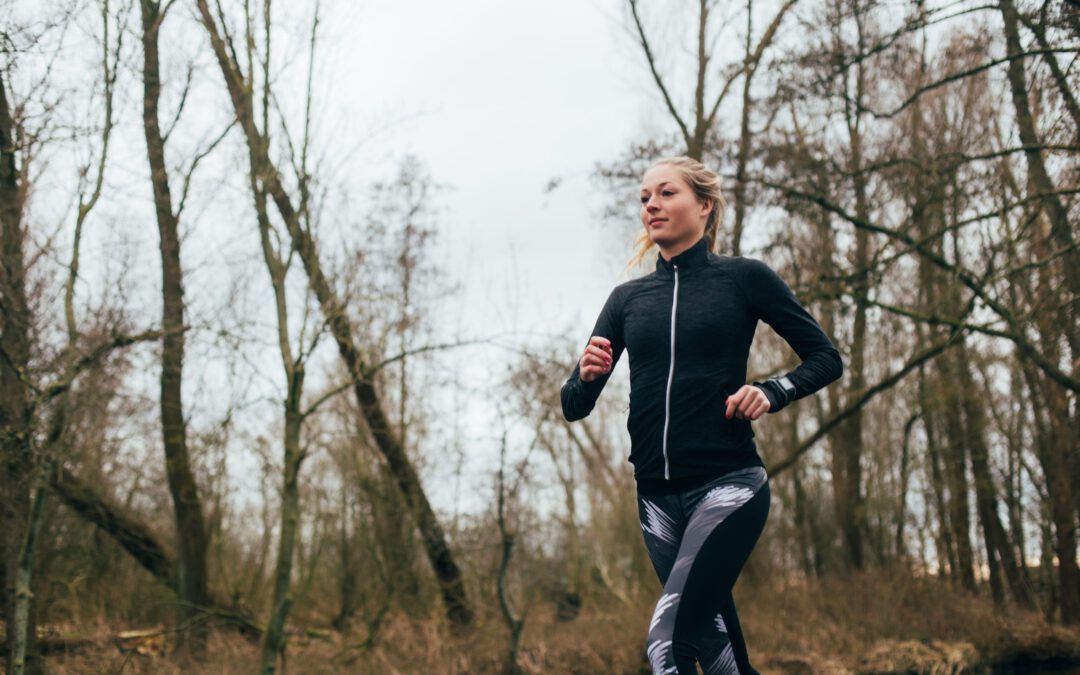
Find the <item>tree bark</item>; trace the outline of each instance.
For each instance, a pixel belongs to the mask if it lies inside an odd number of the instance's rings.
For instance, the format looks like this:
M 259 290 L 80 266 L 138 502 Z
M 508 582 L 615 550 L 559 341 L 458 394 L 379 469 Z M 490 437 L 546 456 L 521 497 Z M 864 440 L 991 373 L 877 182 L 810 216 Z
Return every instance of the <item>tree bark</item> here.
M 0 529 L 4 534 L 0 539 L 0 549 L 3 581 L 2 598 L 3 617 L 7 626 L 16 626 L 16 585 L 19 578 L 19 562 L 30 519 L 34 462 L 31 438 L 32 395 L 29 379 L 31 315 L 27 300 L 24 253 L 25 234 L 22 219 L 26 188 L 16 163 L 15 126 L 9 107 L 5 82 L 0 78 L 0 301 L 0 350 L 4 356 L 0 360 Z M 23 622 L 26 629 L 25 664 L 16 664 L 17 630 L 7 630 L 6 649 L 9 672 L 15 672 L 17 665 L 22 672 L 39 673 L 42 668 L 36 644 L 36 613 L 31 602 Z
M 983 529 L 991 580 L 991 587 L 996 603 L 1001 604 L 1003 600 L 1003 591 L 998 573 L 1003 574 L 1013 597 L 1021 606 L 1032 608 L 1033 601 L 999 515 L 997 493 L 989 463 L 989 449 L 987 438 L 985 402 L 975 399 L 976 384 L 972 376 L 970 360 L 966 345 L 959 345 L 955 350 L 961 377 L 961 394 L 974 482 L 980 522 Z
M 940 404 L 943 408 L 947 444 L 944 465 L 949 494 L 950 522 L 952 526 L 952 537 L 956 545 L 957 567 L 954 571 L 954 576 L 967 591 L 976 592 L 974 553 L 970 533 L 969 486 L 967 472 L 967 457 L 962 415 L 957 388 L 958 375 L 954 357 L 949 353 L 938 360 L 939 379 L 937 386 L 942 393 Z
M 1041 374 L 1029 373 L 1029 384 L 1035 399 L 1041 403 L 1035 408 L 1042 412 L 1042 423 L 1035 426 L 1037 455 L 1043 470 L 1050 501 L 1049 510 L 1055 535 L 1054 551 L 1058 559 L 1057 566 L 1061 621 L 1068 624 L 1080 622 L 1080 572 L 1076 564 L 1077 541 L 1076 518 L 1072 478 L 1070 474 L 1069 457 L 1074 451 L 1074 431 L 1071 427 L 1069 404 L 1066 391 Z M 1036 314 L 1036 326 L 1050 358 L 1060 359 L 1060 321 L 1058 312 L 1043 311 Z M 1061 305 L 1056 276 L 1044 267 L 1036 277 L 1035 297 L 1050 298 L 1054 305 Z M 1040 216 L 1033 227 L 1035 243 L 1033 247 L 1037 256 L 1046 251 L 1048 223 Z
M 1028 165 L 1029 180 L 1035 192 L 1041 195 L 1040 201 L 1050 223 L 1050 235 L 1058 248 L 1067 251 L 1063 257 L 1065 286 L 1074 298 L 1080 298 L 1080 255 L 1075 248 L 1072 230 L 1067 211 L 1057 192 L 1057 188 L 1047 170 L 1043 157 L 1034 117 L 1027 91 L 1027 84 L 1023 58 L 1010 58 L 1007 69 L 1011 96 L 1014 106 L 1020 139 L 1025 148 L 1024 154 Z M 1014 57 L 1022 53 L 1018 29 L 1018 15 L 1013 0 L 1000 0 L 999 6 L 1002 12 L 1008 56 Z M 1074 305 L 1066 305 L 1063 315 L 1066 337 L 1075 350 L 1080 343 L 1077 334 L 1077 311 Z M 1076 616 L 1080 619 L 1080 606 Z
M 165 153 L 165 145 L 159 125 L 160 76 L 158 54 L 158 36 L 163 16 L 159 4 L 148 0 L 140 0 L 142 25 L 143 67 L 143 122 L 160 243 L 162 271 L 163 328 L 166 332 L 163 342 L 160 384 L 160 404 L 166 472 L 174 509 L 179 556 L 177 575 L 179 642 L 197 654 L 204 652 L 207 629 L 201 613 L 209 603 L 207 569 L 207 536 L 199 491 L 189 461 L 181 388 L 184 353 L 184 306 L 178 220 L 173 210 Z
M 937 406 L 929 397 L 925 367 L 920 369 L 918 380 L 918 393 L 919 405 L 927 442 L 927 463 L 929 470 L 929 478 L 935 510 L 938 518 L 939 528 L 936 539 L 939 576 L 953 575 L 958 566 L 955 546 L 952 536 L 952 530 L 946 496 L 947 490 L 942 467 L 941 454 L 936 422 Z
M 36 647 L 36 634 L 31 641 L 31 612 L 33 608 L 31 586 L 35 547 L 41 524 L 45 495 L 44 489 L 40 486 L 35 492 L 27 525 L 18 560 L 14 592 L 15 605 L 14 610 L 14 622 L 9 624 L 13 645 L 11 675 L 24 675 L 28 672 L 27 663 L 27 647 Z
M 416 472 L 390 424 L 372 376 L 365 367 L 358 344 L 341 301 L 322 268 L 315 241 L 310 232 L 301 227 L 297 210 L 280 179 L 279 173 L 267 154 L 265 140 L 255 124 L 248 88 L 220 33 L 206 0 L 197 0 L 197 8 L 209 38 L 247 142 L 258 154 L 265 172 L 259 179 L 271 197 L 288 229 L 293 248 L 300 257 L 313 292 L 325 317 L 343 362 L 354 381 L 353 390 L 367 425 L 414 517 L 426 552 L 438 581 L 449 620 L 457 627 L 471 626 L 473 616 L 467 598 L 461 573 Z
M 1080 623 L 1080 572 L 1076 564 L 1077 538 L 1076 525 L 1077 513 L 1069 462 L 1073 437 L 1068 425 L 1069 415 L 1065 392 L 1049 383 L 1044 389 L 1044 396 L 1051 409 L 1051 439 L 1048 455 L 1043 457 L 1044 469 L 1051 496 L 1056 539 L 1062 622 L 1069 624 Z M 1058 248 L 1065 248 L 1069 251 L 1062 260 L 1065 286 L 1073 299 L 1080 297 L 1080 257 L 1073 248 L 1073 235 L 1066 208 L 1055 193 L 1056 187 L 1045 166 L 1029 98 L 1023 59 L 1014 58 L 1009 61 L 1007 72 L 1019 135 L 1025 147 L 1029 184 L 1041 197 L 1042 210 L 1049 224 L 1049 236 Z M 1002 14 L 1008 55 L 1014 56 L 1022 52 L 1018 28 L 1018 15 L 1013 0 L 1000 0 L 999 5 Z M 1077 345 L 1077 312 L 1074 302 L 1064 304 L 1060 313 L 1061 327 L 1069 344 L 1075 349 Z M 1053 287 L 1041 282 L 1048 292 Z
M 305 455 L 301 443 L 304 414 L 301 408 L 305 369 L 303 346 L 294 358 L 289 328 L 286 282 L 288 266 L 273 245 L 266 193 L 258 178 L 264 174 L 263 155 L 249 149 L 250 171 L 249 175 L 263 255 L 275 298 L 279 351 L 286 383 L 286 397 L 284 403 L 283 470 L 280 528 L 270 613 L 261 651 L 260 670 L 264 675 L 273 675 L 279 655 L 284 655 L 285 645 L 284 628 L 292 602 L 290 595 L 292 569 L 300 518 L 299 473 Z M 264 4 L 266 30 L 263 65 L 264 88 L 263 92 L 264 106 L 269 99 L 270 55 L 270 2 Z M 314 51 L 314 26 L 311 45 Z M 316 11 L 315 27 L 318 20 Z
M 895 529 L 893 550 L 897 560 L 904 561 L 908 556 L 904 533 L 907 517 L 907 496 L 910 480 L 910 441 L 912 429 L 920 416 L 918 412 L 909 417 L 904 426 L 899 473 L 899 484 L 895 516 L 894 517 Z
M 862 492 L 862 469 L 861 465 L 863 417 L 861 408 L 843 422 L 834 436 L 833 453 L 834 490 L 837 520 L 842 533 L 845 563 L 849 569 L 859 570 L 864 567 L 863 537 L 866 530 L 865 502 Z M 849 373 L 846 398 L 849 402 L 858 398 L 865 388 L 865 358 L 867 331 L 867 299 L 869 291 L 869 234 L 860 228 L 855 233 L 855 248 L 852 262 L 854 283 L 851 291 L 855 304 L 849 363 L 845 370 Z M 845 109 L 849 143 L 848 169 L 852 177 L 857 217 L 864 220 L 869 218 L 866 175 L 862 170 L 862 134 L 859 109 L 864 91 L 864 72 L 860 61 L 855 67 L 855 83 L 854 106 L 845 95 Z M 862 50 L 862 29 L 861 20 L 857 7 L 854 12 L 858 31 L 858 46 Z M 841 86 L 846 92 L 848 85 L 846 71 L 842 76 Z
M 286 414 L 284 443 L 285 449 L 281 525 L 270 617 L 268 621 L 262 648 L 260 671 L 267 675 L 275 672 L 277 658 L 284 650 L 284 626 L 291 604 L 289 594 L 295 546 L 300 516 L 298 477 L 303 455 L 300 445 L 300 435 L 302 420 L 299 409 L 299 397 L 292 395 L 293 389 L 300 389 L 303 384 L 290 382 L 290 391 Z M 302 380 L 302 373 L 295 378 Z

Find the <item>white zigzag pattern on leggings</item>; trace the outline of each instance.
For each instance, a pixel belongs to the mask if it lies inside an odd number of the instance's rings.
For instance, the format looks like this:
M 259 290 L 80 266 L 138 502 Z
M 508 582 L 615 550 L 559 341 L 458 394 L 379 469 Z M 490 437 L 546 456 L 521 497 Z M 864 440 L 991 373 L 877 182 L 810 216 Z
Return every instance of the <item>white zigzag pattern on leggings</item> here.
M 674 522 L 664 511 L 651 502 L 643 499 L 645 515 L 645 521 L 641 525 L 643 530 L 669 543 L 675 543 Z
M 723 649 L 718 657 L 706 672 L 709 675 L 738 675 L 738 668 L 735 662 L 732 645 L 729 643 Z
M 679 593 L 672 593 L 670 594 L 663 594 L 657 604 L 650 623 L 650 632 L 654 629 L 660 620 L 664 612 L 673 605 L 679 596 Z
M 755 494 L 753 490 L 747 487 L 735 485 L 721 485 L 711 490 L 701 501 L 698 507 L 699 509 L 732 506 L 738 507 L 749 501 Z
M 648 646 L 647 652 L 654 675 L 677 675 L 677 666 L 665 668 L 664 664 L 666 660 L 667 654 L 671 647 L 672 642 L 669 640 L 665 641 L 656 641 Z
M 726 626 L 721 613 L 718 613 L 715 618 L 715 624 L 718 632 L 727 634 Z

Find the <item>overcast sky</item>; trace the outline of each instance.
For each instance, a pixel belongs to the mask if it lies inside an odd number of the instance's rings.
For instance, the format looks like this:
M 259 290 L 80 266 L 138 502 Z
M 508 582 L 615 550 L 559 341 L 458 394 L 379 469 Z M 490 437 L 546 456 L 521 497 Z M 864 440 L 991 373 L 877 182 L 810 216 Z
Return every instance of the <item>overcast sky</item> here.
M 348 45 L 339 44 L 325 79 L 337 83 L 332 96 L 339 113 L 370 122 L 399 114 L 407 117 L 380 137 L 380 144 L 396 153 L 414 153 L 428 165 L 435 180 L 453 187 L 441 200 L 448 209 L 441 225 L 453 270 L 475 291 L 486 290 L 494 297 L 469 304 L 477 321 L 496 321 L 493 310 L 510 302 L 519 312 L 523 327 L 573 319 L 577 313 L 595 314 L 629 254 L 628 242 L 612 240 L 612 227 L 603 227 L 598 216 L 603 200 L 589 176 L 596 162 L 612 160 L 642 129 L 652 94 L 642 60 L 621 28 L 622 6 L 618 0 L 601 0 L 410 2 L 373 0 L 348 11 L 350 28 L 331 27 L 332 36 L 348 34 Z M 545 185 L 554 177 L 565 179 L 557 190 L 546 194 Z
M 405 118 L 365 148 L 371 155 L 414 153 L 426 164 L 435 180 L 453 187 L 439 198 L 446 210 L 438 225 L 449 273 L 464 284 L 463 321 L 467 334 L 483 336 L 511 331 L 570 332 L 584 342 L 611 287 L 627 278 L 621 269 L 630 256 L 635 224 L 631 217 L 624 229 L 602 221 L 599 214 L 610 195 L 602 194 L 591 176 L 596 163 L 611 161 L 655 122 L 654 94 L 644 61 L 624 29 L 622 4 L 616 0 L 492 1 L 405 3 L 375 0 L 349 10 L 348 27 L 330 26 L 333 41 L 347 33 L 348 46 L 339 45 L 325 78 L 341 85 L 333 87 L 334 108 L 342 115 L 376 127 L 379 119 Z M 467 416 L 468 434 L 488 447 L 468 452 L 467 476 L 493 471 L 490 437 L 494 410 L 482 410 L 483 401 L 475 401 Z M 465 369 L 470 378 L 501 378 L 503 353 L 493 350 L 467 350 Z M 544 190 L 552 178 L 563 179 L 557 190 Z
M 324 0 L 315 73 L 314 138 L 328 170 L 319 182 L 356 189 L 392 177 L 397 158 L 415 154 L 434 181 L 450 188 L 437 194 L 438 262 L 463 292 L 444 307 L 447 321 L 439 333 L 481 337 L 502 334 L 570 335 L 583 344 L 609 291 L 629 276 L 623 270 L 637 226 L 633 212 L 623 227 L 600 218 L 611 197 L 592 179 L 595 166 L 618 158 L 633 141 L 671 132 L 640 50 L 627 31 L 625 0 L 465 0 L 424 2 Z M 246 180 L 233 180 L 246 159 L 236 134 L 201 168 L 181 224 L 189 317 L 211 320 L 229 310 L 257 318 L 257 336 L 246 338 L 244 360 L 260 396 L 276 397 L 281 379 L 265 276 L 251 222 Z M 149 313 L 137 319 L 150 325 L 158 320 L 160 272 L 141 121 L 137 11 L 130 18 L 125 79 L 117 96 L 117 123 L 102 206 L 94 214 L 85 235 L 80 293 L 92 298 L 107 294 L 124 260 L 130 260 L 122 301 Z M 169 149 L 173 164 L 182 164 L 228 123 L 227 99 L 205 35 L 188 3 L 175 5 L 162 40 L 163 123 L 172 116 L 189 60 L 197 62 L 197 83 Z M 89 140 L 75 140 L 73 157 L 60 155 L 36 183 L 35 223 L 71 223 L 73 165 L 94 156 L 93 129 L 102 106 L 85 91 L 96 66 L 100 23 L 90 2 L 74 26 L 63 34 L 64 58 L 49 77 L 56 91 L 71 92 L 67 123 L 90 125 Z M 228 410 L 227 391 L 250 385 L 238 382 L 210 332 L 189 340 L 184 405 L 196 428 L 213 426 Z M 276 96 L 294 124 L 303 101 L 311 4 L 306 0 L 279 0 L 274 3 Z M 485 484 L 494 470 L 494 410 L 483 397 L 460 402 L 462 430 L 470 445 L 465 472 Z M 503 378 L 509 353 L 494 348 L 461 350 L 457 368 L 474 383 Z M 442 479 L 453 466 L 424 468 L 438 507 L 472 509 L 479 505 L 450 499 Z M 242 482 L 251 478 L 251 457 L 240 442 L 229 451 L 230 475 Z M 262 297 L 252 307 L 230 308 L 229 285 L 258 289 Z M 32 24 L 46 14 L 34 0 L 0 1 Z M 156 402 L 155 358 L 148 348 L 141 396 Z M 44 63 L 27 54 L 15 85 L 24 87 Z M 656 25 L 672 34 L 668 3 L 655 3 Z M 257 428 L 264 414 L 277 415 L 273 401 L 249 417 Z M 659 44 L 664 53 L 685 51 L 681 44 Z M 67 6 L 67 0 L 53 0 L 50 11 Z M 332 257 L 333 237 L 320 241 Z M 626 365 L 619 364 L 615 378 L 626 377 Z

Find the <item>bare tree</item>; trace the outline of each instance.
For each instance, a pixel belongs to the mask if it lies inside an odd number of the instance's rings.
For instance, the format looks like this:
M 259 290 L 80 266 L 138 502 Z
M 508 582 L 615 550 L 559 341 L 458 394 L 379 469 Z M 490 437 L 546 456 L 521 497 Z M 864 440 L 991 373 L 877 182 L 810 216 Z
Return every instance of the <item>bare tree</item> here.
M 167 334 L 163 342 L 160 403 L 166 472 L 174 507 L 179 554 L 177 619 L 184 642 L 197 654 L 205 651 L 206 625 L 200 612 L 209 605 L 207 562 L 208 537 L 200 494 L 190 463 L 181 387 L 184 355 L 184 317 L 183 274 L 180 257 L 179 211 L 174 208 L 165 156 L 165 141 L 159 125 L 159 107 L 161 92 L 158 41 L 161 25 L 171 4 L 163 5 L 152 0 L 140 0 L 143 56 L 143 124 L 160 241 L 162 268 L 163 326 Z
M 245 80 L 234 53 L 230 51 L 231 39 L 212 14 L 207 0 L 197 0 L 197 8 L 209 38 L 247 144 L 257 156 L 264 172 L 258 177 L 270 196 L 287 228 L 293 249 L 299 256 L 342 359 L 353 380 L 353 389 L 368 426 L 396 481 L 412 511 L 431 565 L 440 584 L 448 618 L 457 627 L 471 626 L 473 614 L 468 602 L 460 569 L 451 551 L 445 534 L 427 498 L 415 469 L 403 449 L 400 439 L 391 426 L 379 391 L 372 378 L 375 372 L 364 360 L 355 329 L 350 324 L 342 302 L 325 273 L 312 232 L 302 228 L 298 210 L 281 180 L 280 173 L 270 159 L 267 142 L 269 129 L 260 130 L 255 121 L 249 83 Z
M 274 569 L 271 608 L 262 647 L 260 671 L 267 674 L 275 672 L 278 656 L 283 655 L 285 647 L 284 628 L 292 601 L 290 596 L 294 553 L 300 520 L 299 472 L 306 453 L 302 443 L 303 422 L 326 398 L 321 398 L 311 408 L 303 409 L 302 402 L 307 355 L 313 351 L 323 331 L 315 330 L 310 338 L 304 334 L 308 321 L 308 305 L 305 293 L 304 314 L 298 348 L 294 350 L 290 333 L 286 281 L 292 258 L 291 251 L 274 246 L 283 239 L 271 223 L 266 186 L 258 180 L 265 170 L 258 153 L 250 151 L 250 181 L 263 256 L 273 289 L 277 319 L 278 345 L 285 377 L 282 486 L 281 493 L 281 513 L 276 564 Z M 307 156 L 309 137 L 311 101 L 311 71 L 314 63 L 319 10 L 316 2 L 311 29 L 306 114 L 298 178 L 304 197 L 299 215 L 310 229 L 312 217 L 308 199 Z M 268 126 L 270 88 L 271 23 L 270 4 L 269 0 L 264 3 L 264 39 L 262 65 L 264 129 Z M 252 56 L 253 35 L 248 37 L 249 63 L 255 64 Z M 247 15 L 245 24 L 252 25 L 252 17 Z
M 639 8 L 641 0 L 628 0 L 636 34 L 658 91 L 685 144 L 685 154 L 699 160 L 716 151 L 718 140 L 709 137 L 716 134 L 715 125 L 720 107 L 736 80 L 741 76 L 743 80 L 742 101 L 734 186 L 735 220 L 730 239 L 721 243 L 735 255 L 740 255 L 747 205 L 747 167 L 754 152 L 751 126 L 754 110 L 752 91 L 753 79 L 785 16 L 798 0 L 784 0 L 762 35 L 755 43 L 753 33 L 754 0 L 747 0 L 745 47 L 743 63 L 732 63 L 716 68 L 713 62 L 719 34 L 711 29 L 712 13 L 716 6 L 715 0 L 699 0 L 697 9 L 696 34 L 696 69 L 693 96 L 692 124 L 688 123 L 661 71 L 659 59 L 649 38 Z M 711 80 L 718 71 L 724 78 L 719 91 L 710 103 L 706 91 Z
M 514 609 L 507 586 L 507 578 L 514 549 L 516 536 L 515 529 L 509 520 L 508 508 L 511 508 L 524 478 L 528 455 L 519 463 L 514 480 L 510 485 L 506 484 L 505 470 L 506 466 L 507 434 L 505 429 L 500 442 L 500 452 L 499 467 L 496 478 L 496 521 L 500 535 L 500 561 L 496 578 L 497 596 L 502 616 L 510 632 L 509 646 L 502 671 L 503 675 L 517 675 L 523 672 L 517 661 L 521 635 L 525 625 L 527 610 L 520 612 Z
M 1000 0 L 1008 53 L 1011 58 L 1007 68 L 1010 91 L 1016 114 L 1016 120 L 1028 167 L 1028 182 L 1031 187 L 1030 193 L 1039 197 L 1043 214 L 1049 225 L 1049 237 L 1059 249 L 1064 251 L 1062 261 L 1065 285 L 1074 301 L 1063 304 L 1061 328 L 1074 356 L 1080 352 L 1080 337 L 1077 333 L 1079 313 L 1076 308 L 1076 298 L 1080 298 L 1080 257 L 1077 253 L 1068 213 L 1058 194 L 1058 190 L 1045 166 L 1029 99 L 1023 60 L 1017 57 L 1022 53 L 1018 29 L 1018 12 L 1012 0 Z M 1061 597 L 1061 614 L 1063 623 L 1080 623 L 1080 571 L 1076 563 L 1077 541 L 1077 502 L 1074 496 L 1076 468 L 1070 469 L 1068 457 L 1074 447 L 1075 438 L 1060 426 L 1069 416 L 1067 405 L 1062 405 L 1065 392 L 1052 391 L 1048 399 L 1059 403 L 1052 408 L 1057 434 L 1046 459 L 1046 474 L 1053 503 L 1053 515 L 1057 541 L 1056 553 L 1059 561 L 1059 582 Z M 1054 349 L 1054 339 L 1048 335 L 1047 348 Z
M 8 630 L 8 664 L 10 672 L 41 672 L 41 667 L 36 652 L 34 633 L 35 620 L 32 614 L 21 617 L 16 616 L 16 584 L 19 579 L 20 562 L 26 543 L 33 544 L 33 532 L 27 528 L 31 521 L 31 491 L 33 483 L 34 461 L 31 444 L 32 433 L 31 402 L 33 393 L 27 377 L 31 348 L 32 319 L 27 301 L 24 257 L 25 231 L 22 219 L 28 190 L 26 145 L 16 139 L 17 128 L 9 107 L 7 89 L 4 82 L 0 81 L 0 222 L 0 296 L 3 300 L 0 333 L 0 428 L 4 432 L 0 444 L 0 468 L 3 472 L 0 503 L 0 525 L 7 534 L 3 537 L 4 591 L 4 617 Z M 25 626 L 25 643 L 18 645 L 16 625 Z M 21 144 L 23 151 L 21 166 L 15 161 Z M 19 651 L 30 656 L 29 664 L 24 663 Z

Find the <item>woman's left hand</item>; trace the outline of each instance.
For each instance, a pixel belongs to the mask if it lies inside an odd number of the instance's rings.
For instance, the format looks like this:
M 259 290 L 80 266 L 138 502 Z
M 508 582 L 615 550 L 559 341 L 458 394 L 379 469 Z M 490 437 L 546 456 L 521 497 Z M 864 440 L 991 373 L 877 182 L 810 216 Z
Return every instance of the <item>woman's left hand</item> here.
M 769 411 L 771 405 L 765 394 L 760 388 L 750 385 L 744 385 L 733 394 L 726 399 L 726 410 L 725 415 L 726 419 L 731 419 L 733 415 L 739 419 L 752 421 Z

